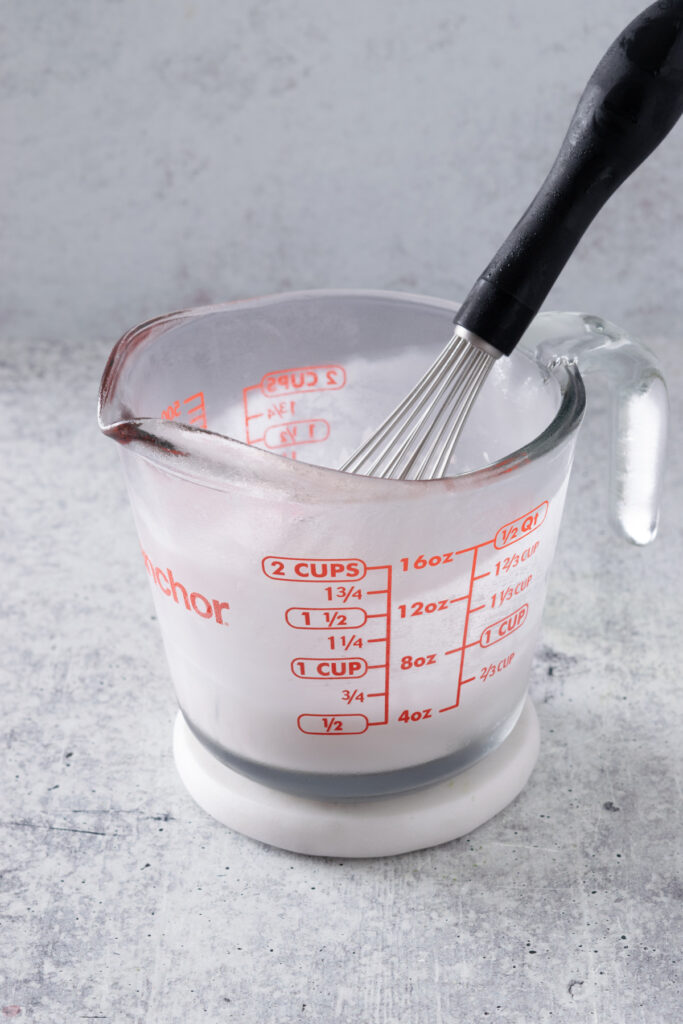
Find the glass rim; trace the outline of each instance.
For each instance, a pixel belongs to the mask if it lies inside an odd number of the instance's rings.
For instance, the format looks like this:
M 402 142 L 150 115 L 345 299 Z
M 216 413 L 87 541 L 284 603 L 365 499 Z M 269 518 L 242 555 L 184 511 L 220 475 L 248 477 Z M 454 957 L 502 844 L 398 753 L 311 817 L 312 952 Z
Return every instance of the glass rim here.
M 127 445 L 136 441 L 134 453 L 154 463 L 162 456 L 164 470 L 202 485 L 222 489 L 237 483 L 234 463 L 243 463 L 248 457 L 254 464 L 248 485 L 253 486 L 256 475 L 265 486 L 291 490 L 292 460 L 214 431 L 155 418 L 140 417 L 107 422 L 106 409 L 112 403 L 118 377 L 125 362 L 139 345 L 175 323 L 202 317 L 285 302 L 327 298 L 374 299 L 432 307 L 457 314 L 459 303 L 416 293 L 361 289 L 312 289 L 285 292 L 184 309 L 150 319 L 126 331 L 114 345 L 101 378 L 98 400 L 98 422 L 102 432 Z M 556 380 L 560 393 L 560 403 L 552 419 L 542 431 L 528 443 L 490 464 L 457 475 L 428 480 L 396 480 L 365 476 L 303 462 L 296 462 L 298 496 L 321 500 L 318 490 L 324 484 L 326 492 L 325 500 L 371 500 L 376 497 L 408 497 L 409 493 L 436 496 L 439 488 L 448 492 L 481 486 L 534 462 L 569 438 L 579 428 L 585 409 L 585 388 L 576 362 L 564 356 L 546 363 L 536 362 Z M 171 464 L 168 457 L 175 455 L 199 459 L 202 463 L 194 468 L 181 458 Z M 535 319 L 556 317 L 559 311 L 543 311 Z M 195 450 L 208 445 L 212 452 Z M 533 359 L 534 352 L 526 348 L 525 353 Z M 362 494 L 355 492 L 358 485 L 364 489 Z

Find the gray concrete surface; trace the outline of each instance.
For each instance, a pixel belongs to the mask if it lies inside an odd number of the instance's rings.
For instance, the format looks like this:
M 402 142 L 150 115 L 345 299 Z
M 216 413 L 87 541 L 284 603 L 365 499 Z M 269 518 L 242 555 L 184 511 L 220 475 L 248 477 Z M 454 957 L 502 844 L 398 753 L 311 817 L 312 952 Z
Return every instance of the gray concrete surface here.
M 170 747 L 174 703 L 114 446 L 97 432 L 94 411 L 96 384 L 111 343 L 2 343 L 2 550 L 3 658 L 0 664 L 3 756 L 0 795 L 0 1017 L 46 1024 L 90 1019 L 151 1024 L 194 1021 L 456 1024 L 465 1021 L 668 1024 L 680 1018 L 680 735 L 681 507 L 683 491 L 679 394 L 683 385 L 678 338 L 653 343 L 668 372 L 674 401 L 673 436 L 661 533 L 652 548 L 632 548 L 611 537 L 604 517 L 605 421 L 599 411 L 584 425 L 532 683 L 543 735 L 540 761 L 525 792 L 499 816 L 466 838 L 427 852 L 374 861 L 317 860 L 267 848 L 218 826 L 193 804 L 176 777 Z

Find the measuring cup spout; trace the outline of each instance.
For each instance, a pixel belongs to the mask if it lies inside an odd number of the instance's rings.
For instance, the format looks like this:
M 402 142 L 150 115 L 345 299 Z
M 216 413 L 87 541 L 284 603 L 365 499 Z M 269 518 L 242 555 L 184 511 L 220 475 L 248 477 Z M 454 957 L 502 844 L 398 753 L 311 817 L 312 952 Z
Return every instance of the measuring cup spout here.
M 197 387 L 182 401 L 174 401 L 173 391 L 187 373 L 181 362 L 178 346 L 168 345 L 168 338 L 192 318 L 192 313 L 178 313 L 152 320 L 127 332 L 113 349 L 102 376 L 98 399 L 98 424 L 103 433 L 119 443 L 127 450 L 172 473 L 200 477 L 207 481 L 212 477 L 231 478 L 240 471 L 233 465 L 245 457 L 239 450 L 244 446 L 229 437 L 207 431 L 203 394 Z M 180 411 L 184 419 L 177 418 Z
M 578 313 L 540 314 L 525 340 L 526 345 L 536 343 L 536 352 L 548 365 L 559 358 L 576 362 L 587 385 L 588 405 L 599 402 L 600 392 L 607 392 L 610 403 L 609 488 L 609 514 L 612 525 L 618 534 L 636 545 L 645 545 L 654 540 L 657 532 L 665 462 L 668 420 L 668 394 L 662 372 L 653 354 L 613 324 L 598 317 Z
M 159 431 L 163 424 L 149 406 L 150 398 L 144 377 L 139 372 L 140 357 L 144 357 L 151 344 L 160 333 L 162 318 L 157 318 L 127 332 L 112 350 L 102 375 L 98 397 L 98 425 L 104 434 L 123 445 L 146 450 L 148 457 L 157 449 L 169 451 L 174 447 L 172 439 L 176 429 L 171 432 L 171 439 L 161 436 Z
M 103 433 L 123 446 L 126 450 L 174 476 L 180 476 L 205 486 L 250 488 L 257 482 L 259 486 L 285 490 L 290 487 L 291 468 L 287 460 L 273 459 L 269 454 L 217 433 L 176 422 L 150 418 L 121 420 L 108 423 L 100 410 L 99 425 Z

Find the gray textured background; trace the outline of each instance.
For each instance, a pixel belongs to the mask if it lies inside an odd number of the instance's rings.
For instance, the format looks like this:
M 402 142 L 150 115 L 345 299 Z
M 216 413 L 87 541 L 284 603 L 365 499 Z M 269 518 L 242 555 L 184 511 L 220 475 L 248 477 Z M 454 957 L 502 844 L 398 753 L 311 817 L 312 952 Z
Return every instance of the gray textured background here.
M 461 298 L 527 204 L 549 166 L 585 82 L 606 46 L 644 4 L 639 0 L 489 0 L 476 4 L 447 0 L 288 0 L 102 0 L 88 4 L 74 0 L 2 0 L 0 221 L 3 239 L 0 261 L 2 330 L 7 336 L 113 338 L 129 325 L 170 309 L 293 288 L 326 287 L 391 288 Z M 600 313 L 643 337 L 674 333 L 683 315 L 683 188 L 683 131 L 679 129 L 609 204 L 554 290 L 546 306 Z

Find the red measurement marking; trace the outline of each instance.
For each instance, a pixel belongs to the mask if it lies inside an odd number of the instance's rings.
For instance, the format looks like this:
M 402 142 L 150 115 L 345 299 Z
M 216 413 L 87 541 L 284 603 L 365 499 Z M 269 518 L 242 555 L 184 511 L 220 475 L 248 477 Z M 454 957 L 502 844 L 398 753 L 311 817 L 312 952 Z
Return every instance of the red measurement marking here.
M 267 556 L 262 561 L 262 570 L 270 579 L 295 582 L 352 581 L 356 582 L 364 578 L 368 570 L 366 563 L 360 559 L 353 558 L 337 559 L 303 559 L 289 557 Z
M 265 414 L 269 420 L 275 418 L 284 421 L 287 416 L 293 416 L 295 412 L 296 406 L 295 400 L 288 400 L 284 399 L 269 406 Z M 264 415 L 263 412 L 257 415 Z
M 505 617 L 486 627 L 482 633 L 479 641 L 482 647 L 488 647 L 504 639 L 512 633 L 523 626 L 527 619 L 529 608 L 528 604 L 524 604 L 519 608 Z
M 402 618 L 411 617 L 416 617 L 424 615 L 431 615 L 438 612 L 449 610 L 449 605 L 455 603 L 463 598 L 450 599 L 445 598 L 430 602 L 414 601 L 410 605 L 400 604 L 398 608 Z
M 348 651 L 354 648 L 359 649 L 363 647 L 364 643 L 363 639 L 354 633 L 349 635 L 343 634 L 338 636 L 332 635 L 327 636 L 328 645 L 331 650 L 337 650 Z
M 204 397 L 203 392 L 199 392 L 182 400 L 176 400 L 164 409 L 161 414 L 161 418 L 170 421 L 181 418 L 184 414 L 190 424 L 197 424 L 205 430 L 207 425 Z M 190 408 L 181 408 L 192 405 Z
M 267 428 L 262 439 L 263 443 L 271 450 L 297 445 L 323 442 L 329 437 L 330 431 L 329 421 L 322 419 L 312 419 L 310 420 L 303 420 L 274 425 Z
M 496 549 L 501 549 L 527 536 L 541 525 L 545 520 L 549 506 L 549 502 L 545 501 L 528 513 L 506 524 L 498 530 L 494 539 L 494 545 Z
M 358 600 L 362 600 L 363 596 L 363 592 L 361 588 L 353 586 L 336 585 L 338 586 L 329 586 L 325 587 L 325 593 L 328 600 L 341 599 L 343 603 L 347 603 L 350 599 Z
M 287 624 L 294 628 L 301 629 L 340 629 L 359 628 L 366 624 L 368 616 L 364 609 L 351 607 L 338 609 L 293 607 L 286 610 L 285 617 Z
M 298 447 L 303 444 L 322 443 L 330 437 L 331 426 L 325 418 L 299 418 L 306 413 L 306 394 L 337 391 L 346 385 L 346 372 L 342 366 L 335 364 L 318 365 L 289 368 L 265 373 L 258 383 L 244 387 L 242 393 L 246 443 L 253 445 L 262 444 L 269 449 L 296 460 Z M 256 426 L 254 421 L 259 418 L 263 421 Z
M 519 551 L 514 552 L 498 561 L 495 566 L 495 576 L 503 575 L 515 569 L 522 563 L 531 559 L 539 547 L 540 540 L 537 540 L 521 552 Z
M 199 392 L 183 400 L 183 404 L 188 407 L 191 402 L 195 404 L 190 408 L 186 409 L 186 413 L 191 424 L 199 424 L 202 428 L 207 429 L 206 416 L 204 396 L 203 392 Z
M 391 619 L 392 597 L 392 570 L 391 566 L 387 566 L 387 609 L 388 613 L 387 620 L 387 631 L 385 645 L 385 660 L 386 664 L 385 671 L 384 717 L 384 722 L 388 724 L 389 718 L 389 691 L 390 669 L 391 647 Z
M 398 715 L 397 720 L 405 724 L 413 723 L 433 718 L 432 717 L 432 708 L 428 708 L 424 709 L 418 709 L 411 711 L 409 708 L 404 710 Z
M 446 712 L 458 708 L 459 704 L 461 687 L 468 683 L 473 681 L 477 677 L 472 676 L 464 679 L 459 680 L 457 698 L 455 703 L 446 707 L 439 709 L 440 713 Z
M 458 552 L 450 551 L 443 553 L 437 553 L 428 557 L 424 554 L 418 555 L 411 564 L 410 557 L 402 557 L 400 560 L 403 571 L 406 572 L 412 569 L 418 570 L 445 564 L 451 564 L 455 556 Z
M 332 714 L 328 715 L 312 714 L 300 714 L 297 719 L 297 724 L 300 731 L 310 735 L 321 735 L 338 736 L 364 733 L 368 728 L 369 722 L 367 717 L 362 714 Z
M 483 683 L 496 674 L 501 672 L 511 664 L 515 657 L 515 652 L 512 651 L 497 663 L 492 663 L 483 667 L 480 671 L 479 678 Z
M 307 366 L 269 372 L 263 376 L 258 386 L 262 394 L 267 397 L 295 394 L 317 391 L 338 390 L 346 385 L 346 374 L 343 367 L 333 364 L 328 364 L 317 366 Z
M 529 574 L 527 578 L 519 581 L 515 584 L 512 584 L 491 595 L 491 607 L 499 606 L 520 594 L 530 586 L 533 579 L 533 574 Z
M 245 427 L 245 439 L 246 443 L 251 445 L 256 443 L 255 439 L 250 436 L 250 431 L 249 429 L 250 421 L 261 416 L 262 412 L 254 413 L 250 413 L 248 400 L 249 398 L 249 393 L 257 390 L 254 386 L 244 387 L 242 392 L 243 404 L 243 408 Z
M 293 674 L 299 678 L 307 679 L 360 678 L 368 672 L 368 664 L 364 658 L 356 658 L 322 659 L 300 658 L 291 660 L 291 669 Z
M 177 400 L 165 408 L 161 413 L 161 418 L 169 421 L 177 418 L 181 415 L 180 402 L 181 401 Z
M 275 581 L 307 583 L 311 589 L 302 589 L 302 599 L 311 601 L 310 606 L 286 606 L 288 592 L 283 587 L 281 615 L 292 627 L 300 630 L 297 655 L 289 664 L 292 677 L 324 685 L 316 687 L 322 701 L 329 692 L 327 684 L 336 682 L 338 687 L 335 699 L 341 712 L 346 703 L 364 704 L 370 696 L 359 688 L 353 689 L 353 682 L 364 677 L 372 680 L 369 686 L 375 699 L 383 697 L 384 715 L 379 704 L 375 703 L 376 713 L 361 720 L 340 714 L 316 714 L 317 708 L 311 707 L 307 717 L 303 719 L 304 732 L 331 735 L 352 731 L 360 732 L 370 725 L 384 725 L 388 720 L 389 684 L 389 624 L 391 605 L 391 570 L 389 566 L 369 566 L 361 558 L 295 558 L 289 555 L 270 555 L 262 560 L 263 575 Z M 370 643 L 384 645 L 384 650 L 368 653 Z M 371 588 L 370 592 L 359 582 L 365 579 Z M 322 718 L 327 719 L 327 727 L 321 727 Z M 370 620 L 384 619 L 375 626 Z M 273 589 L 273 599 L 280 588 Z M 377 637 L 377 628 L 384 632 Z M 366 632 L 376 635 L 366 638 Z M 345 681 L 347 690 L 340 688 Z
M 474 584 L 477 577 L 476 569 L 478 552 L 478 546 L 472 549 L 472 562 L 469 585 L 467 595 L 467 605 L 463 630 L 463 643 L 460 649 L 455 649 L 452 653 L 460 653 L 460 662 L 457 689 L 455 702 L 451 705 L 440 709 L 440 713 L 454 709 L 459 706 L 462 687 L 475 678 L 473 677 L 464 678 L 465 656 L 468 645 L 467 639 L 470 617 L 474 610 L 471 606 Z
M 477 641 L 470 642 L 456 648 L 445 651 L 443 655 L 448 655 L 460 653 L 468 649 L 481 646 L 479 640 L 475 640 Z

